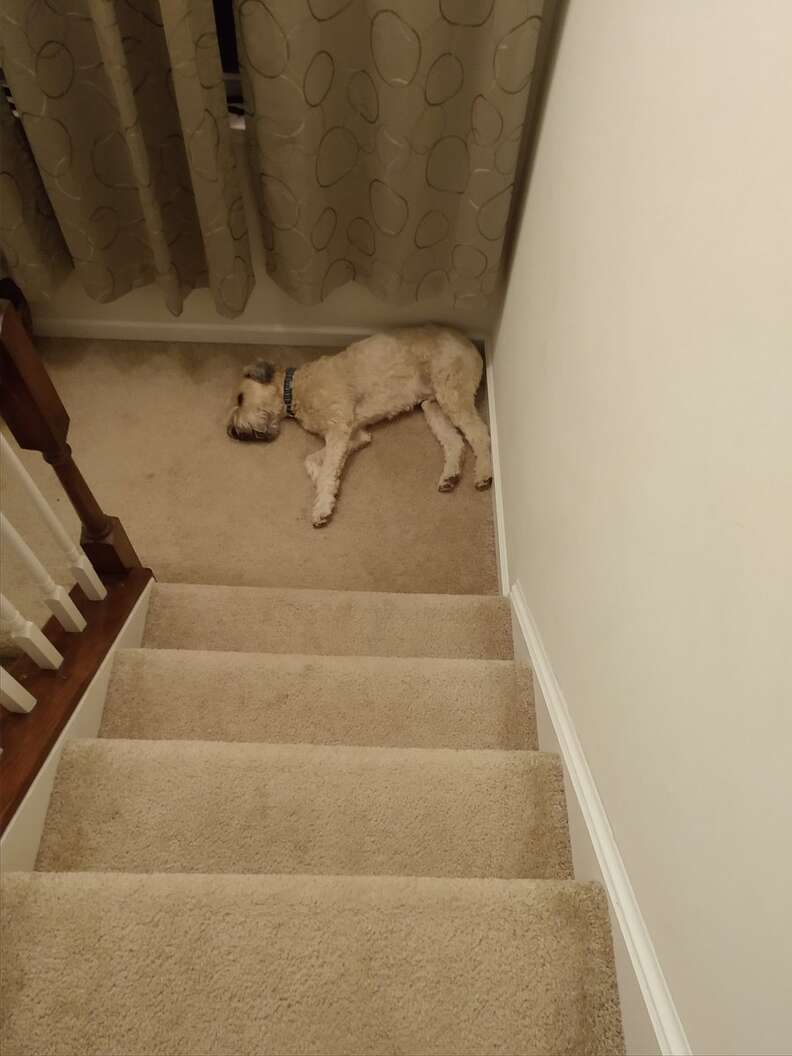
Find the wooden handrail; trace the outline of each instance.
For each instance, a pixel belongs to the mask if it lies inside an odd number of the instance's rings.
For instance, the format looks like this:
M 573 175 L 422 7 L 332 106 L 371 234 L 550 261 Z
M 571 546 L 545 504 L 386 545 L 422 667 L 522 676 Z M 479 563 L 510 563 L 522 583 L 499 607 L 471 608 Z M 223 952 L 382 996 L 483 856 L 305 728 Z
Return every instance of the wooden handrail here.
M 82 525 L 80 544 L 100 575 L 118 575 L 141 567 L 141 563 L 119 519 L 105 514 L 75 463 L 68 443 L 69 417 L 20 316 L 10 301 L 0 300 L 0 413 L 21 448 L 39 451 L 54 470 Z

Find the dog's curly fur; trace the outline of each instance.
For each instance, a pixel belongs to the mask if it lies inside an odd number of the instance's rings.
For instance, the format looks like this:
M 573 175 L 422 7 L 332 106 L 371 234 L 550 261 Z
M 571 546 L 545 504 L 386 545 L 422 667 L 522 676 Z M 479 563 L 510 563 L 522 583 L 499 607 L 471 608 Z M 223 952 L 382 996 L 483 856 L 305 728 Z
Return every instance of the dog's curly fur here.
M 333 514 L 342 470 L 349 454 L 372 441 L 366 426 L 396 416 L 421 404 L 430 428 L 444 451 L 445 461 L 439 484 L 440 491 L 451 491 L 460 480 L 465 437 L 475 453 L 475 486 L 481 490 L 490 486 L 492 475 L 489 434 L 474 405 L 483 370 L 482 358 L 473 344 L 457 330 L 425 325 L 381 333 L 351 345 L 340 353 L 324 356 L 296 370 L 293 380 L 293 415 L 302 427 L 325 438 L 324 448 L 308 456 L 304 464 L 316 490 L 312 519 L 315 527 L 325 526 Z M 246 368 L 228 424 L 228 435 L 237 440 L 275 440 L 286 412 L 283 400 L 284 370 L 261 360 Z

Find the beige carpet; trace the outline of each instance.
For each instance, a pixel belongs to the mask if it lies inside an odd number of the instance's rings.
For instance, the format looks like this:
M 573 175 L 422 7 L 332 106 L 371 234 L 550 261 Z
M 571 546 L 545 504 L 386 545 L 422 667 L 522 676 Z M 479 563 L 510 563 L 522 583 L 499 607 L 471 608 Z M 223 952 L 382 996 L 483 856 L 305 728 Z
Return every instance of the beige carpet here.
M 148 647 L 249 651 L 273 653 L 294 652 L 322 655 L 356 655 L 454 658 L 511 659 L 513 651 L 509 602 L 502 596 L 401 595 L 373 592 L 323 591 L 171 584 L 157 583 L 153 589 L 144 643 Z
M 171 741 L 72 740 L 64 751 L 38 861 L 39 870 L 83 871 L 343 874 L 563 878 L 572 876 L 561 769 L 555 756 L 537 752 Z
M 37 345 L 72 420 L 70 439 L 79 466 L 107 511 L 120 516 L 142 560 L 164 581 L 440 593 L 488 593 L 497 592 L 491 494 L 474 491 L 469 456 L 462 482 L 455 493 L 442 494 L 435 490 L 443 459 L 420 411 L 375 428 L 373 444 L 350 458 L 335 519 L 326 529 L 314 530 L 310 523 L 311 487 L 301 462 L 320 442 L 289 422 L 273 445 L 233 443 L 224 433 L 225 414 L 244 365 L 262 354 L 276 363 L 297 365 L 329 349 L 95 340 L 39 339 Z M 45 529 L 35 523 L 13 479 L 4 479 L 4 504 L 10 516 L 61 577 L 66 567 Z M 4 555 L 4 590 L 39 623 L 48 614 L 9 555 Z M 35 455 L 24 459 L 76 534 L 76 523 L 51 470 Z
M 510 749 L 537 748 L 531 681 L 520 677 L 512 661 L 494 660 L 296 655 L 156 649 L 123 650 L 116 658 L 103 718 L 103 737 L 152 739 L 157 738 L 385 746 L 392 747 Z
M 161 874 L 14 874 L 6 880 L 3 933 L 7 943 L 3 964 L 8 998 L 2 1038 L 4 1056 L 243 1056 L 432 1054 L 594 1056 L 622 1052 L 605 901 L 597 886 L 564 881 L 351 877 L 166 875 Z
M 560 760 L 536 750 L 532 699 L 512 658 L 507 609 L 500 598 L 157 584 L 141 649 L 117 654 L 100 738 L 68 741 L 59 764 L 35 872 L 5 875 L 2 902 L 2 1056 L 287 1056 L 305 1053 L 621 1056 L 623 1046 L 606 900 L 599 886 L 573 881 Z
M 251 350 L 200 346 L 46 342 L 50 369 L 75 422 L 73 443 L 80 465 L 108 510 L 122 517 L 142 557 L 157 573 L 141 648 L 116 654 L 99 738 L 69 741 L 61 755 L 35 871 L 3 876 L 0 1051 L 6 1056 L 281 1056 L 290 1054 L 620 1056 L 623 1045 L 606 901 L 599 886 L 573 881 L 561 762 L 538 750 L 530 684 L 514 664 L 509 604 L 496 594 L 490 496 L 475 492 L 469 479 L 450 497 L 434 490 L 441 457 L 420 415 L 377 429 L 373 446 L 353 459 L 335 522 L 319 533 L 308 524 L 309 488 L 300 462 L 313 443 L 294 426 L 273 446 L 235 445 L 222 433 L 224 399 Z M 64 561 L 23 509 L 13 481 L 4 495 L 13 518 L 62 576 Z M 27 460 L 61 510 L 65 503 L 40 459 Z M 29 615 L 43 616 L 13 568 L 3 584 L 30 601 Z M 299 362 L 303 353 L 283 352 L 283 362 Z

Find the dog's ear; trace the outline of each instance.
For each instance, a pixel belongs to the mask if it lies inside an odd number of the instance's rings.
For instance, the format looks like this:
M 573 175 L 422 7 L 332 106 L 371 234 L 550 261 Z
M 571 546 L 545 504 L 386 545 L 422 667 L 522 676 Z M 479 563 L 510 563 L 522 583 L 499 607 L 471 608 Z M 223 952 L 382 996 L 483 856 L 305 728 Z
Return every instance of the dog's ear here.
M 271 382 L 274 376 L 275 368 L 272 364 L 262 359 L 260 359 L 244 368 L 243 376 L 259 382 L 263 384 L 267 384 Z

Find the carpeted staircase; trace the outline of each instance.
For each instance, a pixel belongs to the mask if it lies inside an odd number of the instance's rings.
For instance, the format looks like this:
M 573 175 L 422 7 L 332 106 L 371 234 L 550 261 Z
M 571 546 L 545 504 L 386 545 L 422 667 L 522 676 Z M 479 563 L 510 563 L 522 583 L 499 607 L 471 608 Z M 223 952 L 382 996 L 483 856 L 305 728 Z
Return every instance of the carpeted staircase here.
M 494 596 L 387 594 L 159 584 L 154 587 L 143 648 L 117 653 L 99 739 L 70 741 L 62 754 L 35 873 L 7 875 L 3 895 L 3 1055 L 230 1056 L 269 1054 L 619 1054 L 623 1049 L 606 901 L 599 886 L 573 881 L 560 764 L 536 748 L 531 699 L 513 663 L 508 606 Z

